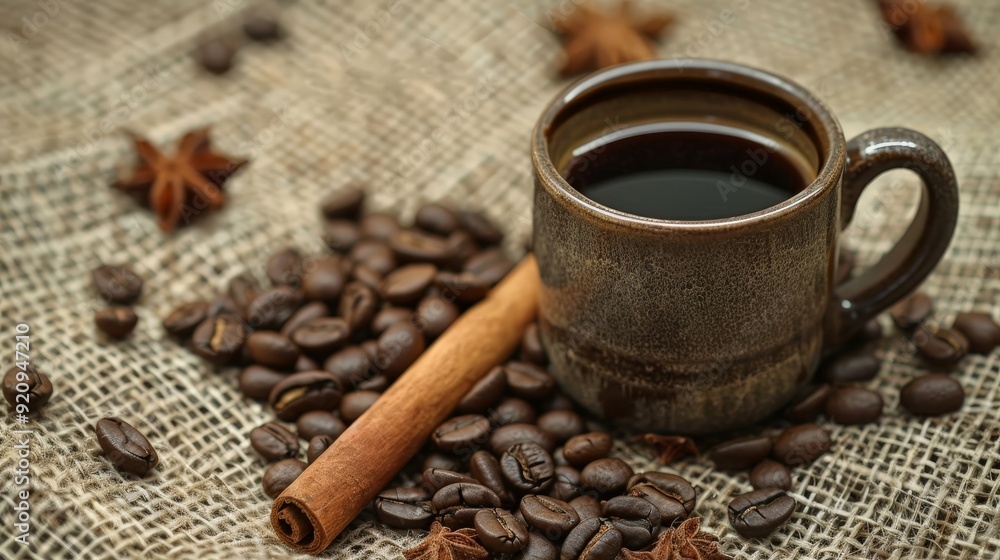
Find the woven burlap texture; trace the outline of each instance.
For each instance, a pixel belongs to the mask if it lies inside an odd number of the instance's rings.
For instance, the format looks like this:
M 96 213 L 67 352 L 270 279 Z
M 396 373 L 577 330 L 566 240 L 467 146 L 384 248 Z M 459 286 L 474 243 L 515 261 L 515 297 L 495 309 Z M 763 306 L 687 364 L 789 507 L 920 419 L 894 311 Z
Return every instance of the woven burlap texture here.
M 530 230 L 529 130 L 544 104 L 565 83 L 556 78 L 559 44 L 545 27 L 547 14 L 575 9 L 571 2 L 472 2 L 461 0 L 330 1 L 253 5 L 240 0 L 153 2 L 70 2 L 4 3 L 0 33 L 0 301 L 4 371 L 13 365 L 15 323 L 30 324 L 32 362 L 51 376 L 56 393 L 42 415 L 30 421 L 30 547 L 13 542 L 17 424 L 4 413 L 0 442 L 1 558 L 300 558 L 277 541 L 268 522 L 270 503 L 259 487 L 265 464 L 248 445 L 248 431 L 273 417 L 266 408 L 240 397 L 234 370 L 215 371 L 166 336 L 158 320 L 177 302 L 213 296 L 231 276 L 247 270 L 260 275 L 267 253 L 290 243 L 308 252 L 320 252 L 318 200 L 353 181 L 370 185 L 370 208 L 394 212 L 407 220 L 422 201 L 441 200 L 484 211 L 510 232 L 509 250 L 515 254 Z M 840 118 L 848 137 L 875 126 L 905 125 L 939 140 L 951 157 L 961 184 L 961 218 L 949 252 L 924 287 L 935 299 L 934 320 L 948 324 L 959 310 L 1000 311 L 1000 137 L 989 128 L 1000 121 L 999 3 L 968 0 L 955 3 L 984 48 L 978 58 L 921 58 L 900 50 L 880 22 L 874 1 L 804 2 L 797 0 L 675 0 L 668 5 L 638 4 L 675 11 L 680 21 L 662 42 L 664 56 L 702 56 L 745 63 L 786 75 L 817 92 Z M 746 475 L 714 471 L 705 460 L 683 460 L 672 466 L 700 487 L 697 513 L 736 558 L 997 558 L 1000 554 L 997 514 L 1000 509 L 1000 360 L 997 355 L 967 357 L 955 373 L 968 395 L 962 411 L 942 418 L 914 419 L 898 409 L 899 387 L 926 370 L 908 341 L 893 333 L 877 350 L 884 361 L 879 377 L 868 384 L 886 399 L 883 421 L 862 427 L 830 426 L 835 447 L 812 465 L 795 469 L 793 493 L 800 507 L 789 523 L 767 539 L 744 541 L 726 521 L 726 503 L 750 487 Z M 132 155 L 122 130 L 137 130 L 160 144 L 172 143 L 186 130 L 210 123 L 220 149 L 253 161 L 230 185 L 226 210 L 167 237 L 157 229 L 152 215 L 107 186 Z M 912 214 L 917 187 L 912 176 L 892 173 L 867 192 L 846 239 L 867 266 L 890 247 Z M 128 263 L 147 278 L 137 331 L 125 342 L 111 342 L 94 332 L 93 311 L 102 305 L 91 291 L 88 272 L 101 262 Z M 277 11 L 289 35 L 275 45 L 246 44 L 230 73 L 220 78 L 201 71 L 191 56 L 198 41 L 214 36 L 239 42 L 239 23 L 254 8 Z M 121 474 L 101 455 L 92 431 L 96 420 L 110 414 L 126 418 L 147 434 L 160 454 L 160 466 L 146 479 Z M 390 531 L 367 514 L 356 520 L 323 557 L 355 559 L 396 558 L 423 533 Z M 613 452 L 638 470 L 656 467 L 650 450 L 620 439 Z

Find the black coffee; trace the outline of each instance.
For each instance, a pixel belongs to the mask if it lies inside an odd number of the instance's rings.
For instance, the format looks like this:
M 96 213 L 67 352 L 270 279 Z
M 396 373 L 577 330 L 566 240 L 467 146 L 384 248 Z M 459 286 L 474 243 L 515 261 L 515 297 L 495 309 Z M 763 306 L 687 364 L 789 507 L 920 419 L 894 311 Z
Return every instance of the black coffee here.
M 563 174 L 571 185 L 592 200 L 620 211 L 658 219 L 687 220 L 719 219 L 751 213 L 776 205 L 802 190 L 812 179 L 811 172 L 785 150 L 773 144 L 766 145 L 751 139 L 749 134 L 733 128 L 707 124 L 684 124 L 684 130 L 677 130 L 676 122 L 657 125 L 643 125 L 616 132 L 575 151 Z

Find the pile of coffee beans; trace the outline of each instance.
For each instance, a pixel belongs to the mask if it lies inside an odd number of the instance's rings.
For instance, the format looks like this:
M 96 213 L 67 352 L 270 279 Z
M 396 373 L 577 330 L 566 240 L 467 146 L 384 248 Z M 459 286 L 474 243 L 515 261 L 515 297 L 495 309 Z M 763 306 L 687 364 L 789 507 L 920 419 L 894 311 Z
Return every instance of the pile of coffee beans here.
M 111 304 L 95 312 L 95 323 L 98 329 L 113 338 L 119 339 L 128 336 L 137 325 L 138 317 L 130 305 L 136 301 L 141 294 L 144 283 L 143 279 L 129 267 L 122 265 L 101 265 L 92 271 L 92 279 L 94 287 L 102 301 Z

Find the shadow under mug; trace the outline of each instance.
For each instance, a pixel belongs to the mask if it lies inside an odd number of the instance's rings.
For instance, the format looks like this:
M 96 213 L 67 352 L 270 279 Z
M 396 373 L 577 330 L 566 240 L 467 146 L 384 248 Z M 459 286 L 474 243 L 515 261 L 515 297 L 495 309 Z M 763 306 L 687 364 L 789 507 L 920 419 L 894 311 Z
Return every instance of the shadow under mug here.
M 556 378 L 578 402 L 601 417 L 640 429 L 695 434 L 727 430 L 762 419 L 778 410 L 811 378 L 824 351 L 843 344 L 869 320 L 917 287 L 945 253 L 958 217 L 958 189 L 952 168 L 941 148 L 923 134 L 900 128 L 875 129 L 846 141 L 838 122 L 819 100 L 803 88 L 779 76 L 740 65 L 709 60 L 667 59 L 617 66 L 586 77 L 565 89 L 546 107 L 533 132 L 531 152 L 534 175 L 533 244 L 541 275 L 540 327 Z M 694 119 L 728 123 L 790 150 L 815 170 L 815 179 L 799 193 L 768 209 L 729 218 L 697 221 L 660 220 L 622 212 L 590 200 L 570 185 L 563 176 L 575 152 L 617 130 L 646 123 Z M 908 230 L 879 263 L 841 285 L 834 285 L 839 236 L 851 219 L 859 195 L 875 176 L 894 168 L 912 169 L 923 181 L 920 205 Z

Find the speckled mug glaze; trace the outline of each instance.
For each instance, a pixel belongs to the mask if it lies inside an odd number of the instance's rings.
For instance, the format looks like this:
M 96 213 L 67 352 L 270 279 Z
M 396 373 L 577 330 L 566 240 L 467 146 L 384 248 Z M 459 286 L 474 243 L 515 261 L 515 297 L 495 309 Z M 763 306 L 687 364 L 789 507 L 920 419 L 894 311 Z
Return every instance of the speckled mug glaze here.
M 764 71 L 719 61 L 669 59 L 622 65 L 585 77 L 557 95 L 541 116 L 531 137 L 534 175 L 534 248 L 542 278 L 540 329 L 557 379 L 576 400 L 597 415 L 640 429 L 693 434 L 721 431 L 754 422 L 776 411 L 812 376 L 824 350 L 840 345 L 875 315 L 914 289 L 939 261 L 952 236 L 958 213 L 958 189 L 948 158 L 934 142 L 917 132 L 896 128 L 871 130 L 847 142 L 837 121 L 817 98 L 796 84 Z M 660 220 L 624 213 L 589 200 L 567 183 L 560 172 L 574 149 L 618 127 L 700 114 L 742 125 L 791 145 L 816 167 L 816 179 L 802 191 L 774 207 L 733 218 L 699 221 Z M 876 175 L 893 168 L 910 168 L 924 180 L 921 202 L 910 228 L 881 262 L 840 286 L 833 285 L 840 232 L 850 220 L 859 194 Z

